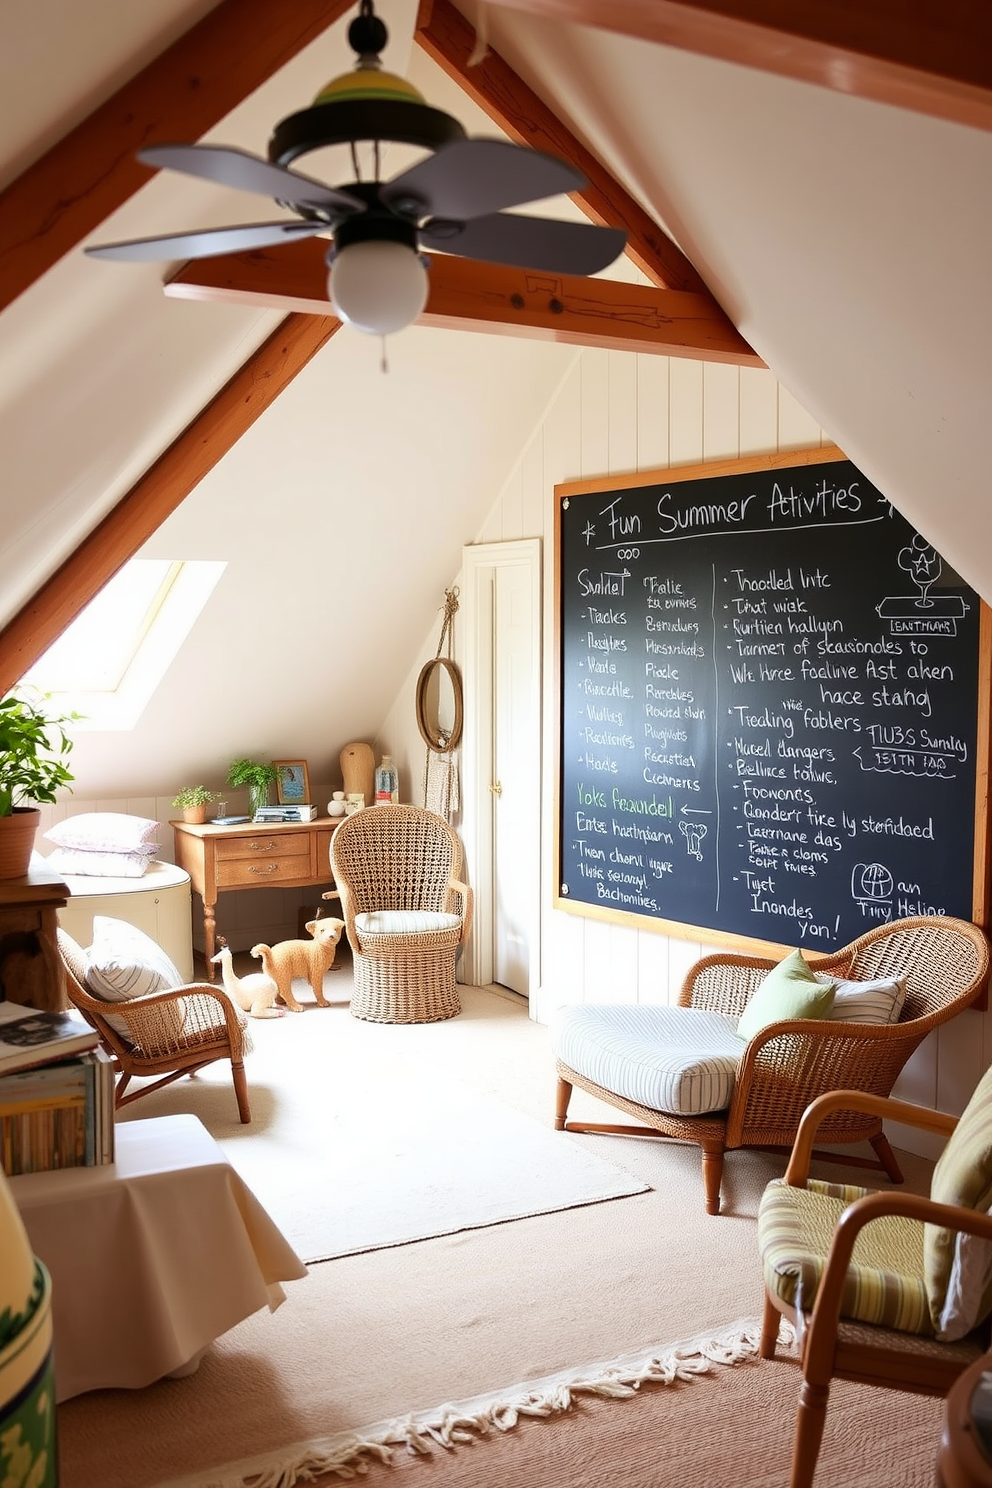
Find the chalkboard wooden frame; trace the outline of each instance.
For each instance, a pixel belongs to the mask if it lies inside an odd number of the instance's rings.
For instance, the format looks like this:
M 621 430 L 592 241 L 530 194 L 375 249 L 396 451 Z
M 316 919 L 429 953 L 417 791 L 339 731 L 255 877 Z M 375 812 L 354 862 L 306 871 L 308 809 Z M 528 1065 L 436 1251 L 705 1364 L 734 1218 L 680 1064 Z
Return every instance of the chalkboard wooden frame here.
M 839 448 L 830 445 L 794 451 L 571 481 L 555 486 L 554 569 L 555 666 L 554 687 L 555 788 L 553 820 L 553 906 L 567 913 L 753 954 L 780 955 L 795 946 L 795 938 L 767 939 L 706 923 L 706 914 L 693 921 L 590 902 L 563 893 L 563 778 L 565 682 L 563 663 L 564 593 L 562 512 L 571 498 L 638 491 L 644 487 L 764 472 L 782 472 L 849 459 Z M 969 689 L 973 682 L 977 706 L 974 771 L 974 828 L 971 885 L 971 918 L 976 925 L 988 929 L 990 902 L 990 847 L 992 828 L 989 786 L 992 748 L 992 612 L 977 596 L 979 615 L 977 676 L 968 679 Z M 811 943 L 808 948 L 814 953 L 835 948 Z

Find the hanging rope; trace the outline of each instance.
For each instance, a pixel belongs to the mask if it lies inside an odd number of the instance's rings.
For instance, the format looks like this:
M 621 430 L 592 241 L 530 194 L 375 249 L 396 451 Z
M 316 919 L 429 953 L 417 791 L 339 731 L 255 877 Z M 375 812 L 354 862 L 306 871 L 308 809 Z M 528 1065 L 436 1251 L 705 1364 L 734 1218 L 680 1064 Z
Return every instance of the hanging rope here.
M 422 668 L 417 687 L 417 714 L 418 726 L 427 747 L 423 781 L 423 797 L 425 806 L 448 821 L 459 806 L 458 781 L 455 753 L 462 732 L 462 698 L 460 678 L 453 657 L 453 621 L 458 609 L 458 587 L 446 590 L 440 635 L 434 659 Z M 453 725 L 447 733 L 432 725 L 426 711 L 427 689 L 433 675 L 439 667 L 447 673 L 453 690 L 455 705 Z

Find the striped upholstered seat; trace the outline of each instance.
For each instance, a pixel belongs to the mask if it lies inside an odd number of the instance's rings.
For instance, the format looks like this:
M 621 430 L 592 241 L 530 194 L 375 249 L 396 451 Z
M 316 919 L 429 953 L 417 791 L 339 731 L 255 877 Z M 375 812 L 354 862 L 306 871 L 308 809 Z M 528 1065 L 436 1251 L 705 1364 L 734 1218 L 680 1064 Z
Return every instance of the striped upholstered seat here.
M 731 1100 L 737 1068 L 744 1051 L 744 1043 L 736 1034 L 737 1018 L 708 1010 L 650 1006 L 574 1006 L 561 1011 L 551 1031 L 555 1056 L 576 1073 L 642 1106 L 679 1115 L 695 1115 L 726 1109 Z
M 841 1185 L 810 1179 L 806 1188 L 789 1186 L 779 1179 L 769 1183 L 762 1198 L 758 1218 L 758 1240 L 766 1289 L 798 1312 L 810 1311 L 818 1290 L 838 1220 L 847 1205 L 871 1191 L 854 1185 Z M 861 1230 L 845 1280 L 841 1304 L 841 1316 L 907 1333 L 933 1335 L 933 1330 L 923 1276 L 924 1228 L 922 1222 L 890 1214 Z

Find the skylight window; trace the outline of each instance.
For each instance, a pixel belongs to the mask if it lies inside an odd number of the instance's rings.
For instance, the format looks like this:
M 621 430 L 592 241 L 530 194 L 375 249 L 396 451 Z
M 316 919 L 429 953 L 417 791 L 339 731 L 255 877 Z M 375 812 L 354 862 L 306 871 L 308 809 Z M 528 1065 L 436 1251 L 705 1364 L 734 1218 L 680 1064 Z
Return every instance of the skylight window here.
M 51 694 L 60 707 L 83 715 L 77 728 L 112 730 L 132 729 L 195 623 L 226 566 L 225 562 L 132 559 L 117 573 L 21 680 Z

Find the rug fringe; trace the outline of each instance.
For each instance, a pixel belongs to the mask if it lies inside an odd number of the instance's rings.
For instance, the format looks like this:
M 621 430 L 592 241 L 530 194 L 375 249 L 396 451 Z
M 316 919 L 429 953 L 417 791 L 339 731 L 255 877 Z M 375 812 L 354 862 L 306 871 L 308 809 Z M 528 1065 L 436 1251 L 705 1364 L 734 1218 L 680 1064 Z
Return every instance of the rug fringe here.
M 582 1395 L 619 1399 L 634 1397 L 644 1384 L 668 1385 L 710 1373 L 713 1365 L 730 1366 L 757 1356 L 761 1322 L 747 1318 L 715 1333 L 701 1335 L 658 1352 L 642 1353 L 529 1381 L 497 1394 L 483 1395 L 325 1438 L 320 1438 L 159 1484 L 157 1488 L 292 1488 L 330 1473 L 347 1480 L 367 1473 L 369 1458 L 390 1465 L 396 1450 L 426 1456 L 438 1447 L 448 1451 L 497 1431 L 514 1430 L 522 1418 L 545 1419 L 568 1412 Z M 795 1335 L 791 1324 L 782 1319 L 779 1340 L 784 1347 L 793 1344 Z

